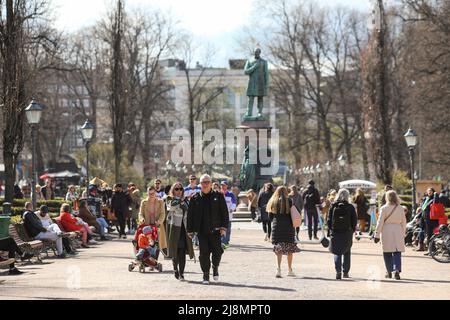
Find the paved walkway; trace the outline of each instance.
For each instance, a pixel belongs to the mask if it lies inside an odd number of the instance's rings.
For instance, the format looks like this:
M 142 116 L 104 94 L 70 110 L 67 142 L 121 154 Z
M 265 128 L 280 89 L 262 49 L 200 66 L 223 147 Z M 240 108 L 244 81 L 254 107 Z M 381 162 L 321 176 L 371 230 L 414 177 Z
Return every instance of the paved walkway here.
M 409 249 L 404 258 L 404 281 L 384 280 L 384 267 L 380 246 L 366 240 L 354 243 L 351 280 L 336 281 L 331 254 L 319 245 L 301 245 L 303 252 L 294 257 L 294 269 L 298 277 L 275 279 L 276 261 L 270 244 L 263 241 L 264 236 L 260 230 L 260 225 L 255 223 L 235 224 L 232 236 L 232 246 L 224 255 L 221 267 L 221 282 L 210 286 L 201 285 L 202 274 L 198 263 L 188 262 L 186 273 L 187 283 L 177 282 L 171 273 L 171 261 L 162 261 L 165 269 L 163 273 L 148 273 L 128 272 L 128 265 L 132 258 L 132 248 L 130 240 L 116 240 L 99 245 L 94 248 L 81 250 L 77 257 L 63 260 L 45 259 L 43 265 L 36 264 L 19 267 L 27 273 L 18 277 L 10 277 L 0 274 L 0 299 L 169 299 L 193 299 L 197 300 L 210 299 L 257 300 L 298 299 L 303 300 L 334 299 L 450 299 L 450 265 L 440 264 L 431 259 Z M 286 261 L 283 265 L 283 275 L 287 274 Z

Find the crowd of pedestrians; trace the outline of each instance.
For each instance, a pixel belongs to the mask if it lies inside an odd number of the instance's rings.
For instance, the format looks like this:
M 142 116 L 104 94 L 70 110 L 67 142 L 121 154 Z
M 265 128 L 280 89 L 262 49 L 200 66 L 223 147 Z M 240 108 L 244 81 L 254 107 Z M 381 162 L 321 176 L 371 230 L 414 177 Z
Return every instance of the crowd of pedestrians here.
M 280 186 L 276 187 L 271 183 L 266 183 L 259 193 L 252 190 L 247 191 L 248 207 L 253 221 L 261 223 L 265 241 L 272 243 L 277 262 L 276 278 L 282 278 L 282 257 L 287 256 L 288 277 L 296 277 L 293 267 L 293 255 L 301 252 L 299 247 L 301 226 L 294 221 L 294 212 L 302 214 L 301 220 L 310 243 L 324 243 L 318 236 L 319 229 L 329 238 L 329 250 L 333 257 L 337 280 L 350 278 L 353 237 L 372 230 L 375 244 L 381 242 L 387 278 L 401 279 L 402 265 L 402 255 L 405 251 L 406 214 L 407 209 L 401 205 L 401 200 L 391 186 L 386 186 L 382 198 L 382 203 L 376 218 L 376 226 L 369 212 L 370 204 L 363 190 L 357 189 L 353 197 L 348 189 L 332 190 L 322 199 L 315 183 L 312 179 L 305 188 Z M 219 281 L 219 269 L 223 253 L 230 247 L 234 214 L 237 208 L 239 191 L 227 181 L 213 181 L 209 175 L 204 175 L 199 179 L 193 174 L 185 187 L 180 181 L 165 187 L 159 178 L 149 187 L 145 199 L 134 183 L 130 183 L 127 187 L 116 183 L 108 199 L 112 215 L 117 222 L 119 239 L 127 240 L 127 234 L 133 234 L 141 226 L 150 226 L 158 229 L 157 244 L 164 257 L 172 261 L 175 278 L 185 282 L 186 257 L 196 260 L 195 248 L 199 250 L 199 259 L 204 284 L 210 284 L 211 269 L 214 281 Z M 50 217 L 46 206 L 42 206 L 37 212 L 33 212 L 31 204 L 27 202 L 23 216 L 24 227 L 29 236 L 37 240 L 46 240 L 55 242 L 58 259 L 74 253 L 70 245 L 63 236 L 65 232 L 78 231 L 82 236 L 82 247 L 87 248 L 97 242 L 93 239 L 97 234 L 102 242 L 110 239 L 106 236 L 111 230 L 111 221 L 102 215 L 98 203 L 97 187 L 90 186 L 84 200 L 78 195 L 74 186 L 69 186 L 65 199 L 74 205 L 62 204 L 59 219 L 64 232 Z M 438 223 L 430 217 L 431 205 L 440 202 L 450 207 L 449 199 L 430 187 L 417 212 L 416 221 L 422 227 L 418 240 L 417 251 L 424 251 L 427 240 L 431 238 Z M 156 239 L 151 228 L 144 228 L 138 242 L 137 261 L 142 260 L 144 253 L 154 250 Z M 18 256 L 25 260 L 31 257 L 22 252 L 11 238 L 0 241 L 0 251 L 9 252 L 9 258 Z M 41 190 L 42 199 L 48 199 L 54 197 L 50 182 L 46 181 L 46 185 Z M 10 274 L 21 274 L 14 264 L 10 263 Z

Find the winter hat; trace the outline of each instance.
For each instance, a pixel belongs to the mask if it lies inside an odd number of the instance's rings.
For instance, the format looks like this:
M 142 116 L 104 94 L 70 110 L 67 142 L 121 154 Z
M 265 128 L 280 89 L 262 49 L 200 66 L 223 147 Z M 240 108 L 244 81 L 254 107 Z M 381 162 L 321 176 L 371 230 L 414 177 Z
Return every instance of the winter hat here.
M 146 227 L 144 227 L 143 230 L 143 234 L 147 236 L 148 235 L 152 234 L 153 232 L 152 228 L 148 226 Z

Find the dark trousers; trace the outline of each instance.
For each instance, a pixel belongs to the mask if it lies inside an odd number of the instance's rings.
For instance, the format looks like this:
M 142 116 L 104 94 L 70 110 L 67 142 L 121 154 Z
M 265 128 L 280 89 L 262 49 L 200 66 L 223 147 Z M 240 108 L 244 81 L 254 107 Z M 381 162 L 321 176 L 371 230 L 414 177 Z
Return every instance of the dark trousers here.
M 205 276 L 209 275 L 211 267 L 211 261 L 214 267 L 219 267 L 224 250 L 222 249 L 221 240 L 221 236 L 219 231 L 215 231 L 214 233 L 208 234 L 198 234 L 199 246 L 200 254 L 199 258 L 202 270 Z
M 125 213 L 119 212 L 115 214 L 118 220 L 119 224 L 119 236 L 126 235 L 125 231 L 126 223 L 126 218 Z
M 174 270 L 179 272 L 180 275 L 183 275 L 184 273 L 185 268 L 186 264 L 186 249 L 184 248 L 178 248 L 177 257 L 172 259 Z
M 342 271 L 345 273 L 349 273 L 351 266 L 351 249 L 350 251 L 343 255 L 335 255 L 334 258 L 335 266 L 337 274 L 338 273 L 342 273 Z
M 270 239 L 271 237 L 272 229 L 272 225 L 271 221 L 264 221 L 262 222 L 264 233 L 265 231 L 265 235 L 266 233 Z
M 402 253 L 400 252 L 397 252 L 393 253 L 384 253 L 384 259 L 387 271 L 391 273 L 395 271 L 403 272 L 402 271 L 402 259 L 401 261 Z
M 16 253 L 22 257 L 23 253 L 12 238 L 5 238 L 7 239 L 0 240 L 0 251 L 7 251 L 8 253 L 8 257 L 11 258 L 15 258 Z M 14 263 L 10 265 L 10 269 L 14 269 Z
M 257 219 L 256 218 L 256 208 L 252 207 L 251 210 L 252 221 L 253 220 Z
M 439 225 L 439 221 L 437 220 L 432 220 L 426 219 L 425 222 L 425 227 L 426 235 L 428 239 L 428 242 L 434 234 L 434 229 L 438 227 Z
M 308 218 L 308 230 L 309 238 L 312 239 L 313 231 L 313 223 L 314 225 L 314 237 L 317 237 L 318 227 L 318 215 L 316 209 L 306 209 L 306 211 Z

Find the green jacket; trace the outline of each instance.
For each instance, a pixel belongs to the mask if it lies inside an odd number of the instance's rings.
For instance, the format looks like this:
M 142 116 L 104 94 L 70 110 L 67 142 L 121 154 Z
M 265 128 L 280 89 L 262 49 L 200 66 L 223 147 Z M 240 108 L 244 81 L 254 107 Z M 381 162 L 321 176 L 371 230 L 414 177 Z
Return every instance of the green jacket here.
M 254 60 L 248 60 L 245 66 L 245 74 L 250 76 L 249 84 L 247 91 L 247 96 L 252 97 L 262 97 L 268 95 L 269 83 L 269 77 L 268 62 L 262 59 L 257 60 L 253 59 Z

